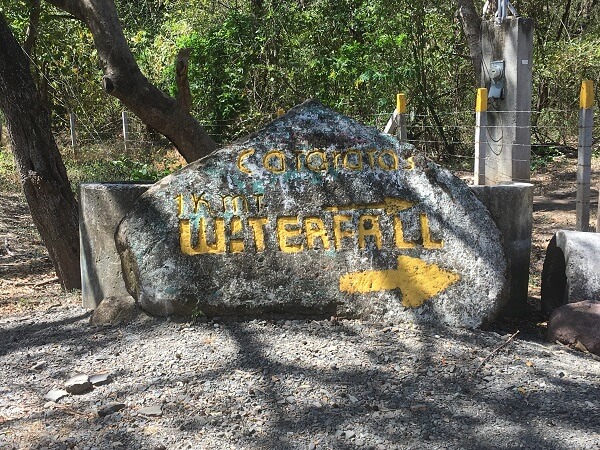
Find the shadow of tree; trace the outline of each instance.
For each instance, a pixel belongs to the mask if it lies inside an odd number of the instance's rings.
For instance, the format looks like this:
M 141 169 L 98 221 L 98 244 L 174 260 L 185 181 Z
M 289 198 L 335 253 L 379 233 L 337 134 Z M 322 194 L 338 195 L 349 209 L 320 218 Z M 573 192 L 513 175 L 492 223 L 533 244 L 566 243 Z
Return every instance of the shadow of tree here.
M 36 317 L 1 329 L 2 363 L 13 381 L 3 389 L 3 396 L 15 389 L 33 391 L 41 399 L 19 418 L 7 418 L 0 426 L 5 431 L 23 429 L 39 422 L 67 431 L 73 442 L 85 443 L 92 432 L 95 447 L 108 449 L 115 440 L 132 449 L 168 443 L 167 448 L 219 448 L 298 449 L 315 442 L 318 448 L 466 448 L 470 449 L 527 448 L 560 450 L 573 448 L 569 440 L 574 434 L 597 440 L 599 420 L 596 413 L 600 398 L 596 386 L 600 373 L 597 363 L 584 356 L 571 354 L 542 343 L 515 341 L 475 373 L 482 360 L 507 338 L 494 333 L 431 327 L 387 326 L 344 320 L 335 325 L 327 321 L 222 321 L 193 325 L 155 320 L 139 321 L 123 327 L 87 327 L 85 314 L 70 314 L 60 319 Z M 74 396 L 50 415 L 42 407 L 46 390 L 63 382 L 70 372 L 108 365 L 112 367 L 115 382 L 84 396 Z M 126 402 L 128 408 L 103 420 L 95 415 L 95 405 L 112 400 Z M 60 448 L 61 435 L 46 436 L 30 435 L 27 448 Z M 48 370 L 41 372 L 38 384 L 28 385 L 32 370 L 22 361 L 35 361 L 37 356 L 47 358 Z M 149 419 L 135 413 L 142 406 L 157 402 L 163 405 L 163 417 Z

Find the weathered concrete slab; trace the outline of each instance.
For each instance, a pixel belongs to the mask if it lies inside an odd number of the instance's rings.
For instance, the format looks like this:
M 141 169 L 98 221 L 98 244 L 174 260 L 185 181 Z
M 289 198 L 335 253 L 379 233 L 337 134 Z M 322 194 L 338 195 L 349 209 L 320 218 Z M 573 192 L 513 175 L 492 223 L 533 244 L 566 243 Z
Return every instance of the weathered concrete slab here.
M 82 282 L 82 303 L 85 308 L 95 309 L 105 297 L 120 297 L 128 295 L 123 279 L 120 260 L 116 250 L 114 237 L 116 229 L 123 217 L 133 206 L 138 197 L 149 188 L 150 183 L 85 183 L 80 185 L 79 194 L 80 240 L 80 263 Z
M 502 235 L 503 245 L 509 267 L 510 289 L 509 300 L 499 314 L 509 317 L 520 317 L 526 314 L 527 307 L 532 231 L 533 199 L 533 185 L 529 183 L 518 183 L 509 182 L 501 184 L 488 186 L 470 186 L 478 198 L 490 212 Z
M 549 314 L 556 308 L 565 304 L 589 300 L 600 300 L 600 234 L 594 233 L 560 230 L 552 238 L 547 248 L 542 273 L 541 298 L 542 308 L 545 313 Z
M 430 161 L 410 154 L 413 148 L 327 109 L 313 100 L 296 107 L 255 134 L 186 167 L 153 185 L 120 224 L 116 236 L 127 287 L 143 308 L 154 315 L 201 314 L 209 315 L 286 313 L 295 314 L 332 314 L 393 320 L 431 321 L 473 328 L 494 317 L 508 298 L 506 264 L 499 231 L 487 210 L 463 182 Z

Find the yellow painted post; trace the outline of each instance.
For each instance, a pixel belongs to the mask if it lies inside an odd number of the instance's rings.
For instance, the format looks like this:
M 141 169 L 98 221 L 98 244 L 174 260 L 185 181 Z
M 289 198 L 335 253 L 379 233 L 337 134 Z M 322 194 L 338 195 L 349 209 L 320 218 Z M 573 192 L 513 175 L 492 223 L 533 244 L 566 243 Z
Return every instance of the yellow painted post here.
M 406 95 L 403 93 L 398 93 L 396 98 L 397 102 L 396 111 L 399 114 L 405 114 L 406 112 Z
M 285 110 L 282 108 L 278 108 L 276 113 L 278 118 L 279 117 L 280 117 L 284 115 L 285 114 Z
M 474 185 L 486 185 L 485 174 L 486 151 L 487 119 L 487 106 L 488 94 L 486 88 L 479 88 L 477 91 L 477 96 L 475 106 L 476 115 L 475 138 L 475 150 L 474 173 Z
M 581 85 L 580 94 L 579 129 L 578 156 L 577 181 L 576 218 L 576 231 L 589 231 L 590 209 L 591 158 L 594 95 L 593 82 L 590 80 L 584 80 Z
M 397 93 L 397 105 L 396 109 L 397 115 L 397 125 L 399 129 L 398 136 L 401 143 L 403 143 L 407 141 L 406 111 L 406 95 L 403 93 Z
M 392 115 L 388 121 L 384 129 L 384 133 L 398 136 L 400 142 L 407 142 L 406 117 L 406 95 L 403 93 L 398 93 L 396 97 L 396 107 Z

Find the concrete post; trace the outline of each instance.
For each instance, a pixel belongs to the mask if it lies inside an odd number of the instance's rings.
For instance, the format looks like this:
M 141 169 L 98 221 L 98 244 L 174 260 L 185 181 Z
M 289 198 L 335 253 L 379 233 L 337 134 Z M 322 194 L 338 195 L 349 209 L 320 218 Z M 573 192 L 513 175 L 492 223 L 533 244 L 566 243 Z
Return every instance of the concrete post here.
M 406 109 L 406 95 L 398 92 L 396 102 L 396 109 L 388 121 L 384 129 L 384 133 L 397 136 L 400 142 L 407 142 Z
M 124 216 L 133 206 L 136 200 L 149 188 L 151 184 L 139 183 L 82 183 L 79 188 L 80 246 L 80 261 L 82 284 L 82 305 L 89 309 L 95 309 L 104 298 L 114 296 L 124 296 L 128 295 L 123 278 L 120 259 L 115 244 L 114 236 L 118 225 Z
M 479 88 L 477 92 L 476 107 L 475 147 L 474 178 L 474 185 L 485 185 L 485 170 L 487 139 L 487 98 L 488 94 L 486 88 Z
M 495 98 L 490 98 L 487 115 L 487 136 L 488 148 L 485 171 L 485 184 L 496 184 L 507 181 L 526 182 L 530 180 L 530 161 L 531 145 L 530 114 L 532 94 L 532 68 L 533 22 L 530 18 L 508 18 L 501 23 L 486 20 L 482 24 L 482 52 L 483 56 L 482 79 L 486 86 L 490 86 L 492 79 L 491 61 L 504 61 L 504 74 L 502 94 Z
M 590 79 L 582 82 L 580 94 L 579 128 L 578 149 L 577 188 L 576 211 L 576 230 L 585 232 L 589 231 L 590 209 L 591 158 L 592 137 L 593 121 L 593 108 L 594 98 L 593 83 Z

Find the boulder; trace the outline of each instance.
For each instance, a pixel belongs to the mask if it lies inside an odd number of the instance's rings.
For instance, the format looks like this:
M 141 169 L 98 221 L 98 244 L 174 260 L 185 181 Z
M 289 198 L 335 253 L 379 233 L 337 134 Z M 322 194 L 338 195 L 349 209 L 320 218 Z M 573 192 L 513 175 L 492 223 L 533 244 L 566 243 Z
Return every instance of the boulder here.
M 581 344 L 590 352 L 600 356 L 600 302 L 594 301 L 583 301 L 564 305 L 554 310 L 548 322 L 547 339 L 550 343 L 558 341 L 564 344 L 571 345 Z
M 90 317 L 90 325 L 106 325 L 111 324 L 113 325 L 133 320 L 138 313 L 138 309 L 134 298 L 130 296 L 114 296 L 105 298 L 101 301 Z
M 154 315 L 259 315 L 272 314 L 358 317 L 390 321 L 403 320 L 475 327 L 494 318 L 507 300 L 507 266 L 500 232 L 486 209 L 463 181 L 417 153 L 414 148 L 335 112 L 312 100 L 296 107 L 256 133 L 187 166 L 155 184 L 143 194 L 118 227 L 116 240 L 127 288 L 142 308 Z

